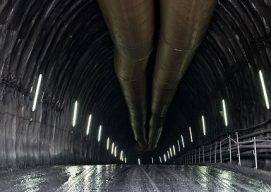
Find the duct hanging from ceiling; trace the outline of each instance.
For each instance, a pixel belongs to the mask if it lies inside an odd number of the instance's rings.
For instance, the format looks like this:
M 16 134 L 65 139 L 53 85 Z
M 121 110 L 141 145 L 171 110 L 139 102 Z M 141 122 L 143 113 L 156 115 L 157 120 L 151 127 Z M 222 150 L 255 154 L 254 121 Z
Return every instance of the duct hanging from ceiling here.
M 152 50 L 154 27 L 154 4 L 153 0 L 99 0 L 98 2 L 103 14 L 108 27 L 111 33 L 115 48 L 114 53 L 114 63 L 115 71 L 121 86 L 129 111 L 130 123 L 134 133 L 135 139 L 142 149 L 146 146 L 145 130 L 146 112 L 146 76 L 145 71 L 149 56 Z
M 149 144 L 150 149 L 155 149 L 161 134 L 166 113 L 176 91 L 178 85 L 193 57 L 195 52 L 206 32 L 216 5 L 216 0 L 206 0 L 208 1 L 194 0 L 190 1 L 184 0 L 161 0 L 161 29 L 155 68 L 154 72 L 152 92 L 152 115 L 150 121 Z M 150 0 L 131 0 L 133 1 L 118 0 L 112 1 L 100 0 L 98 1 L 110 31 L 115 46 L 114 61 L 115 71 L 121 85 L 122 89 L 130 114 L 130 123 L 134 132 L 135 138 L 142 148 L 146 144 L 144 127 L 146 116 L 146 76 L 145 71 L 146 67 L 152 47 L 154 27 L 154 2 Z
M 161 22 L 160 36 L 157 54 L 156 55 L 156 62 L 153 79 L 152 96 L 152 115 L 150 121 L 149 144 L 149 148 L 152 149 L 156 148 L 162 131 L 165 118 L 168 108 L 175 94 L 179 83 L 190 63 L 207 30 L 216 5 L 216 0 L 208 0 L 204 1 L 200 0 L 161 0 L 160 3 L 161 11 L 160 15 L 161 19 L 160 24 Z

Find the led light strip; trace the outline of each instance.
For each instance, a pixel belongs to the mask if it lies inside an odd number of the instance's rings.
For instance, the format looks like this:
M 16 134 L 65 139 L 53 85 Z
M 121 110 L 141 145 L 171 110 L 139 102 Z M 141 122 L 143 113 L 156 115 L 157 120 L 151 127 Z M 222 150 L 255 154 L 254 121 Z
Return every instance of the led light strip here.
M 226 128 L 228 126 L 228 122 L 227 113 L 225 101 L 223 98 L 222 102 L 223 110 L 224 117 L 224 121 Z
M 99 127 L 98 138 L 97 139 L 99 143 L 101 139 L 102 126 L 100 125 Z
M 109 150 L 110 144 L 110 138 L 108 136 L 107 141 L 107 150 Z
M 38 82 L 37 85 L 35 94 L 34 99 L 33 105 L 32 108 L 33 113 L 36 109 L 36 106 L 37 102 L 40 89 L 42 78 L 42 74 L 39 74 Z
M 185 148 L 184 140 L 183 135 L 181 135 L 182 147 Z
M 206 135 L 206 130 L 205 119 L 203 115 L 202 116 L 202 121 L 203 133 L 205 137 Z
M 88 120 L 87 127 L 86 135 L 89 135 L 91 123 L 91 119 L 92 117 L 90 113 Z
M 189 127 L 190 139 L 191 143 L 193 143 L 193 139 L 191 127 Z
M 179 153 L 181 149 L 180 147 L 180 143 L 179 140 L 177 140 L 178 148 Z
M 141 165 L 141 161 L 139 157 L 138 160 L 138 165 Z
M 264 80 L 263 74 L 261 70 L 259 70 L 259 74 L 262 88 L 263 93 L 266 105 L 266 108 L 269 109 L 270 109 L 269 101 L 266 88 Z
M 74 106 L 74 112 L 73 116 L 72 125 L 74 128 L 76 125 L 77 115 L 78 105 L 78 101 L 75 101 Z

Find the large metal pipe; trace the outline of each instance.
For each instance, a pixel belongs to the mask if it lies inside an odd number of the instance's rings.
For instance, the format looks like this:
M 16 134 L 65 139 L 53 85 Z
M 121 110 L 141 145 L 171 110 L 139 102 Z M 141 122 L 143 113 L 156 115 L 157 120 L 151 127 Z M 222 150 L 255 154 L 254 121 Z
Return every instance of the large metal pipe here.
M 153 43 L 154 23 L 154 4 L 153 0 L 98 0 L 98 2 L 108 27 L 111 33 L 111 37 L 114 43 L 115 48 L 114 53 L 114 62 L 115 72 L 119 81 L 128 107 L 130 119 L 130 123 L 134 133 L 135 139 L 138 143 L 141 150 L 147 146 L 145 132 L 146 110 L 146 76 L 145 71 L 149 56 L 152 50 Z
M 160 0 L 161 14 L 161 27 L 160 36 L 153 79 L 152 98 L 152 115 L 150 120 L 149 143 L 149 148 L 152 149 L 156 148 L 162 131 L 166 113 L 177 89 L 179 83 L 190 63 L 198 46 L 203 38 L 208 27 L 216 5 L 216 0 Z

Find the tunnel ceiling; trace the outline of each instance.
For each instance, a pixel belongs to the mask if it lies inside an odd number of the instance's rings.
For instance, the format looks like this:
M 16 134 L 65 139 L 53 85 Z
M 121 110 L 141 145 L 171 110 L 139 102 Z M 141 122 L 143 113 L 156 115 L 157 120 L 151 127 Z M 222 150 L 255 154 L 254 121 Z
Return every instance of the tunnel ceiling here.
M 0 0 L 0 93 L 2 106 L 15 107 L 4 103 L 11 102 L 17 102 L 17 110 L 21 110 L 25 106 L 31 107 L 39 74 L 43 75 L 40 100 L 36 113 L 31 113 L 29 107 L 29 114 L 45 124 L 48 122 L 49 111 L 53 111 L 63 116 L 58 122 L 60 129 L 65 129 L 69 134 L 74 135 L 73 140 L 79 140 L 83 137 L 87 142 L 96 139 L 99 124 L 103 125 L 102 139 L 104 143 L 107 136 L 118 143 L 127 153 L 134 154 L 132 149 L 135 144 L 129 122 L 128 111 L 118 82 L 113 69 L 113 44 L 96 1 L 88 0 L 48 0 L 44 1 L 34 0 L 27 1 L 23 0 Z M 219 0 L 217 6 L 213 20 L 206 36 L 185 76 L 181 82 L 173 102 L 168 113 L 165 128 L 157 150 L 155 154 L 159 155 L 169 145 L 176 141 L 182 133 L 188 139 L 188 126 L 192 127 L 195 139 L 194 145 L 210 140 L 227 131 L 245 128 L 258 124 L 270 118 L 270 112 L 266 110 L 259 83 L 258 70 L 263 69 L 267 87 L 270 95 L 271 85 L 270 75 L 271 61 L 271 3 L 267 0 Z M 230 126 L 224 127 L 221 113 L 221 101 L 223 97 L 226 101 L 229 113 Z M 73 105 L 77 99 L 79 104 L 78 124 L 74 129 L 71 125 Z M 88 114 L 92 114 L 93 118 L 89 141 L 85 137 Z M 206 117 L 207 131 L 207 136 L 203 139 L 200 122 L 201 114 Z M 29 98 L 29 101 L 20 104 L 18 97 Z M 6 97 L 7 94 L 12 94 L 11 98 Z M 151 74 L 151 68 L 147 71 Z

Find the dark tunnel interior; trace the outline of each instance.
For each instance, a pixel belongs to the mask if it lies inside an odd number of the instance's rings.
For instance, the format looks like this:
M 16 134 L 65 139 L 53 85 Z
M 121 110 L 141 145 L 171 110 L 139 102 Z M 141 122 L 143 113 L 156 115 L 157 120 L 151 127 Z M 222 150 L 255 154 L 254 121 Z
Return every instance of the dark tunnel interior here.
M 112 141 L 117 147 L 117 157 L 122 152 L 122 160 L 134 165 L 140 157 L 142 163 L 151 163 L 151 157 L 157 163 L 170 146 L 175 145 L 177 151 L 177 141 L 181 142 L 182 135 L 185 145 L 170 162 L 179 164 L 179 158 L 188 151 L 240 130 L 250 132 L 271 129 L 271 112 L 269 108 L 271 93 L 271 0 L 219 0 L 208 31 L 196 53 L 191 64 L 179 85 L 178 90 L 170 106 L 161 138 L 155 151 L 138 156 L 134 150 L 135 142 L 129 120 L 128 110 L 113 68 L 113 44 L 96 0 L 27 0 L 0 0 L 0 167 L 31 167 L 39 165 L 72 164 L 105 164 L 122 163 L 110 153 Z M 152 74 L 155 52 L 151 57 L 147 73 Z M 225 126 L 222 99 L 227 109 L 228 122 Z M 206 135 L 203 134 L 202 115 L 205 121 Z M 261 76 L 265 82 L 266 94 L 263 93 Z M 266 151 L 264 157 L 271 158 L 271 151 Z M 193 135 L 193 144 L 190 140 L 189 126 Z M 76 119 L 74 119 L 75 103 L 77 103 Z M 270 139 L 271 133 L 262 132 Z M 107 148 L 108 137 L 110 146 L 109 152 Z

